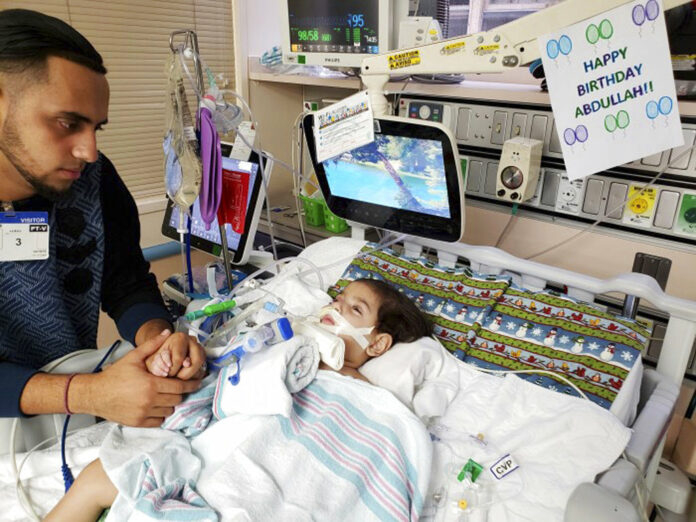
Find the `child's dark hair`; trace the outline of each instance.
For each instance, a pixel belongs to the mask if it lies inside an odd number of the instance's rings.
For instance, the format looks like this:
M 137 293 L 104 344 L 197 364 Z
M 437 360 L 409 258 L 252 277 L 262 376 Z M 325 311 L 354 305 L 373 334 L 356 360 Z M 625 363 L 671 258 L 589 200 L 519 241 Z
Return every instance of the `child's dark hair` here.
M 374 279 L 358 279 L 354 281 L 368 285 L 379 297 L 380 301 L 377 323 L 375 327 L 378 332 L 391 334 L 394 344 L 401 342 L 412 342 L 422 337 L 430 336 L 432 332 L 432 325 L 428 319 L 409 298 L 385 281 Z

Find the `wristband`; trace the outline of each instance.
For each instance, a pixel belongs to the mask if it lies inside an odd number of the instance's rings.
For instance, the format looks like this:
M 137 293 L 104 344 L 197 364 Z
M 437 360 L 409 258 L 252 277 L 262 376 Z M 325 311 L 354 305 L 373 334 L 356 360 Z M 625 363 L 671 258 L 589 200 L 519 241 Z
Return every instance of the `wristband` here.
M 78 374 L 74 373 L 69 375 L 65 385 L 64 392 L 64 406 L 65 414 L 67 415 L 71 415 L 74 413 L 70 411 L 68 404 L 68 397 L 69 387 L 72 380 L 72 379 Z

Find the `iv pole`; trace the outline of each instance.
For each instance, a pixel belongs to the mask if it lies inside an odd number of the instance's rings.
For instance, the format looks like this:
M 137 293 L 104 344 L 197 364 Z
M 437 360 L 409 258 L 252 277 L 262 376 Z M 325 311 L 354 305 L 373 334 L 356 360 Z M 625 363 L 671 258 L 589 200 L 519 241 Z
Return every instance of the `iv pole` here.
M 169 45 L 172 52 L 177 53 L 189 48 L 193 51 L 193 60 L 195 67 L 197 87 L 197 99 L 198 105 L 200 107 L 201 97 L 205 91 L 204 85 L 202 65 L 199 59 L 199 49 L 197 35 L 195 31 L 191 30 L 179 30 L 171 32 L 169 40 Z M 223 262 L 227 281 L 228 290 L 231 291 L 233 279 L 231 274 L 231 270 L 227 240 L 226 230 L 224 224 L 219 224 L 219 230 L 221 241 Z M 184 45 L 177 47 L 174 46 L 174 38 L 178 35 L 184 35 Z

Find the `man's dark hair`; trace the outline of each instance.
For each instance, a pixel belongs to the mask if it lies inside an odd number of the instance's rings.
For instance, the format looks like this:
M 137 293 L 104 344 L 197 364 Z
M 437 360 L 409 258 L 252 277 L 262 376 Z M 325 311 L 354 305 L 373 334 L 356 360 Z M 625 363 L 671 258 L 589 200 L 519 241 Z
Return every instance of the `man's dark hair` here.
M 21 73 L 30 70 L 40 76 L 44 72 L 48 56 L 60 57 L 84 66 L 98 73 L 107 74 L 101 56 L 87 39 L 68 24 L 57 18 L 34 11 L 22 9 L 10 9 L 0 11 L 0 72 L 13 73 Z
M 391 334 L 394 344 L 401 342 L 412 342 L 418 339 L 432 334 L 432 325 L 428 319 L 409 298 L 387 282 L 375 279 L 358 279 L 355 281 L 368 285 L 379 297 L 381 302 L 377 317 L 377 323 L 375 327 L 378 332 Z

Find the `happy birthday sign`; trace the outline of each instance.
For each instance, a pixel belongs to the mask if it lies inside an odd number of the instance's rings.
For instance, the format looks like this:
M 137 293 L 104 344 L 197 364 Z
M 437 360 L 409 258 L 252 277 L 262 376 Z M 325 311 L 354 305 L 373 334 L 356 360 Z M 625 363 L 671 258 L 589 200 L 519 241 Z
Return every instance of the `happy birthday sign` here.
M 659 0 L 641 0 L 622 6 L 564 29 L 560 32 L 538 38 L 556 125 L 569 179 L 574 180 L 684 144 L 681 125 L 676 103 L 676 95 L 662 6 Z

